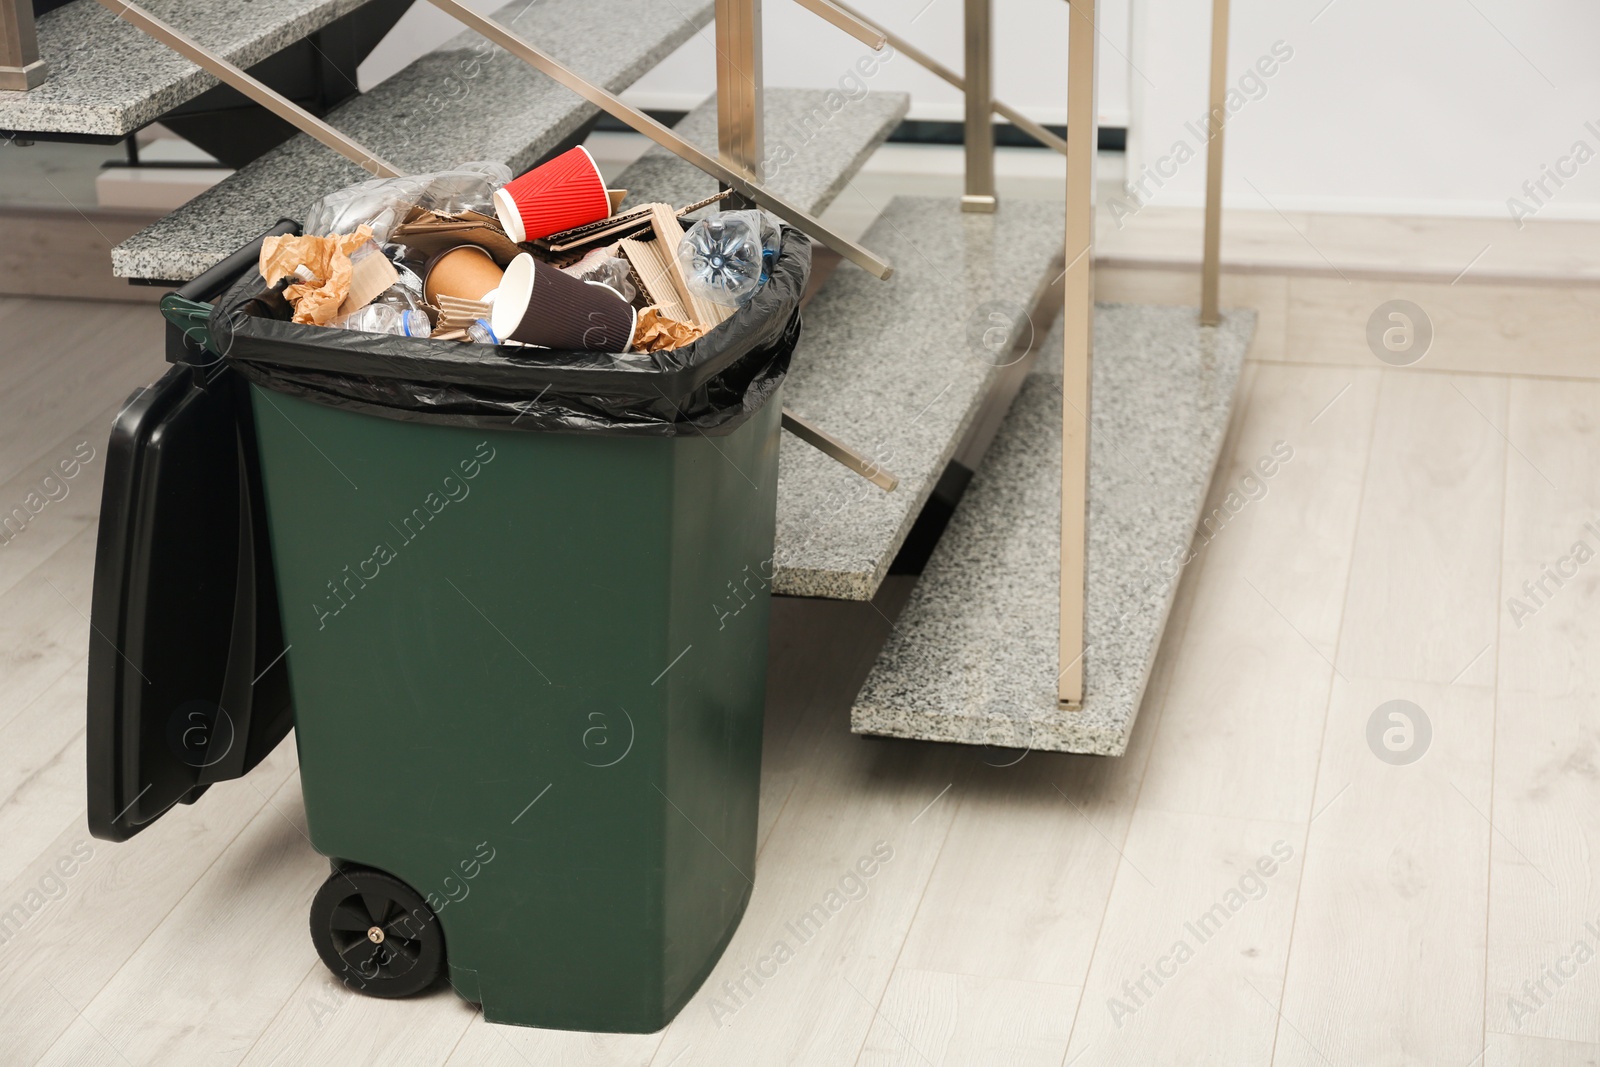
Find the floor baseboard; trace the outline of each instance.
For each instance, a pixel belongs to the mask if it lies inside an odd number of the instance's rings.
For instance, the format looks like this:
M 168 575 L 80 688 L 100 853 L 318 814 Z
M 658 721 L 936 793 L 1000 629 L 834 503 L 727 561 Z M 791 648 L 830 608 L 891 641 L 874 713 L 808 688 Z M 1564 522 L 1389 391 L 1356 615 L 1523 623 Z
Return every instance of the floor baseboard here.
M 155 303 L 165 291 L 158 287 L 134 285 L 112 275 L 110 249 L 161 216 L 155 213 L 91 208 L 84 210 L 31 207 L 0 207 L 0 296 L 37 296 L 134 303 Z

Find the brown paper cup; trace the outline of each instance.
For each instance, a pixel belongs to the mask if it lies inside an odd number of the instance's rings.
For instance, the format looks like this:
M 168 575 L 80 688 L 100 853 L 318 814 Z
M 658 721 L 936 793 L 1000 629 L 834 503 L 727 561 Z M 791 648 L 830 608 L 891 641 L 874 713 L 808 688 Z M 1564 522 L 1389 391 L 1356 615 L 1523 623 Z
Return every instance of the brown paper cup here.
M 462 244 L 449 249 L 434 257 L 428 264 L 424 278 L 424 292 L 429 303 L 437 305 L 439 296 L 450 296 L 473 300 L 480 300 L 499 285 L 503 272 L 486 250 L 470 244 Z
M 579 351 L 627 352 L 630 348 L 637 312 L 617 291 L 601 283 L 579 281 L 523 252 L 506 269 L 494 303 L 490 326 L 497 337 L 548 348 Z

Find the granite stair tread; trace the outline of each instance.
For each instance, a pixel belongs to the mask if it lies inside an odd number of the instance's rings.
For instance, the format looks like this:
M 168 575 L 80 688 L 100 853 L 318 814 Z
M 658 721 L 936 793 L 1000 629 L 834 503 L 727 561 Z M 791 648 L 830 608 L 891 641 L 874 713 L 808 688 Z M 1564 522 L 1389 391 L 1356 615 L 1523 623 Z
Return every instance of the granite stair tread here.
M 868 92 L 850 99 L 833 90 L 767 88 L 764 94 L 764 124 L 766 144 L 765 184 L 776 193 L 810 213 L 819 214 L 842 192 L 870 155 L 887 139 L 909 110 L 910 94 L 895 92 Z M 627 205 L 662 201 L 679 205 L 698 201 L 718 191 L 717 180 L 663 148 L 654 145 L 620 175 L 614 185 L 628 191 Z M 713 95 L 678 122 L 673 131 L 714 155 L 717 151 L 716 99 Z
M 884 282 L 844 262 L 806 308 L 806 326 L 783 391 L 783 404 L 881 463 L 901 480 L 889 494 L 789 434 L 781 442 L 774 591 L 780 594 L 870 600 L 1001 370 L 992 337 L 1020 337 L 1038 297 L 1060 274 L 1064 214 L 1059 204 L 1010 200 L 995 214 L 962 213 L 957 198 L 896 197 L 888 203 L 861 240 L 896 266 L 894 275 Z
M 18 133 L 53 133 L 111 137 L 128 135 L 218 84 L 213 76 L 91 0 L 77 0 L 39 17 L 36 24 L 40 56 L 48 65 L 49 79 L 30 91 L 0 91 L 0 129 Z M 240 67 L 250 67 L 362 6 L 367 0 L 251 0 L 245 17 L 234 4 L 194 3 L 187 0 L 145 0 L 144 8 Z
M 419 173 L 471 160 L 497 160 L 520 173 L 576 133 L 598 112 L 593 105 L 469 30 L 463 32 L 364 94 L 341 104 L 327 121 L 406 172 Z M 282 217 L 299 217 L 318 196 L 370 177 L 354 164 L 304 134 L 294 137 L 112 250 L 113 270 L 118 277 L 180 281 L 195 277 Z M 607 90 L 620 93 L 712 19 L 712 0 L 541 0 L 533 5 L 517 0 L 491 16 Z
M 857 733 L 1040 750 L 1121 756 L 1127 747 L 1182 570 L 1223 444 L 1243 358 L 1255 325 L 1254 311 L 1228 312 L 1219 328 L 1200 328 L 1194 308 L 1101 305 L 1096 318 L 1086 574 L 1085 701 L 1077 712 L 1058 708 L 1061 395 L 1059 323 L 957 508 L 854 704 L 851 729 Z

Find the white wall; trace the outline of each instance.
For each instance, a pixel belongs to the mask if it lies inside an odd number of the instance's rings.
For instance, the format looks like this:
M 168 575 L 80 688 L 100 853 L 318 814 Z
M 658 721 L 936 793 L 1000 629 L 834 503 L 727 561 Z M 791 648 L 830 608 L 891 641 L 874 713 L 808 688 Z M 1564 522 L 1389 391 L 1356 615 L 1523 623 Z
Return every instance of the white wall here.
M 1066 0 L 993 0 L 995 27 L 995 94 L 1040 122 L 1064 123 L 1066 110 L 1065 52 L 1069 10 Z M 788 0 L 763 0 L 766 84 L 789 87 L 833 87 L 867 48 Z M 962 0 L 858 0 L 857 7 L 956 70 L 962 69 Z M 712 32 L 709 27 L 635 85 L 624 97 L 638 106 L 688 109 L 713 92 L 715 82 Z M 1099 78 L 1102 125 L 1126 125 L 1128 113 L 1129 0 L 1101 0 L 1102 54 Z M 458 31 L 450 19 L 426 3 L 418 3 L 362 67 L 361 84 L 369 86 Z M 873 78 L 869 88 L 907 91 L 913 95 L 911 118 L 954 120 L 962 118 L 961 94 L 904 57 L 896 57 Z M 495 10 L 502 0 L 467 0 L 475 10 Z M 526 25 L 537 26 L 537 7 L 529 13 Z
M 358 81 L 362 91 L 366 91 L 424 54 L 465 30 L 461 24 L 424 0 L 416 0 L 391 31 L 358 68 Z M 507 5 L 507 0 L 462 0 L 465 6 L 480 13 L 490 13 Z M 528 17 L 518 28 L 524 28 L 533 22 L 531 10 Z
M 1511 216 L 1506 201 L 1517 196 L 1541 218 L 1600 218 L 1600 155 L 1581 166 L 1571 153 L 1577 141 L 1600 154 L 1600 69 L 1591 52 L 1600 35 L 1600 7 L 1588 0 L 1332 0 L 1233 0 L 1229 79 L 1235 86 L 1278 41 L 1293 54 L 1268 77 L 1246 85 L 1255 99 L 1240 94 L 1226 134 L 1224 203 L 1235 208 Z M 1204 156 L 1177 166 L 1175 145 L 1201 143 L 1183 124 L 1206 113 L 1210 4 L 1193 0 L 1135 0 L 1129 178 L 1166 159 L 1164 186 L 1146 180 L 1151 203 L 1194 206 L 1203 199 Z M 1547 178 L 1541 206 L 1521 186 L 1557 164 L 1574 176 L 1561 188 Z

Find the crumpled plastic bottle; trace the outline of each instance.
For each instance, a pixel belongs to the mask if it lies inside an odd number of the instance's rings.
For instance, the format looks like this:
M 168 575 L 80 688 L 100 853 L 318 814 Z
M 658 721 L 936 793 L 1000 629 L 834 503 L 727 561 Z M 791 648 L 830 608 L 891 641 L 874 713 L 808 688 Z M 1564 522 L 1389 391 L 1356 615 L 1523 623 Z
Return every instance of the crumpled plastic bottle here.
M 328 324 L 334 327 L 364 332 L 422 338 L 431 336 L 431 324 L 426 313 L 419 309 L 397 307 L 390 303 L 374 302 L 349 315 L 334 319 Z
M 737 306 L 747 302 L 768 278 L 779 251 L 780 235 L 778 220 L 768 212 L 757 210 L 718 212 L 698 221 L 687 231 L 677 250 L 678 260 L 686 275 L 691 293 L 722 306 Z

